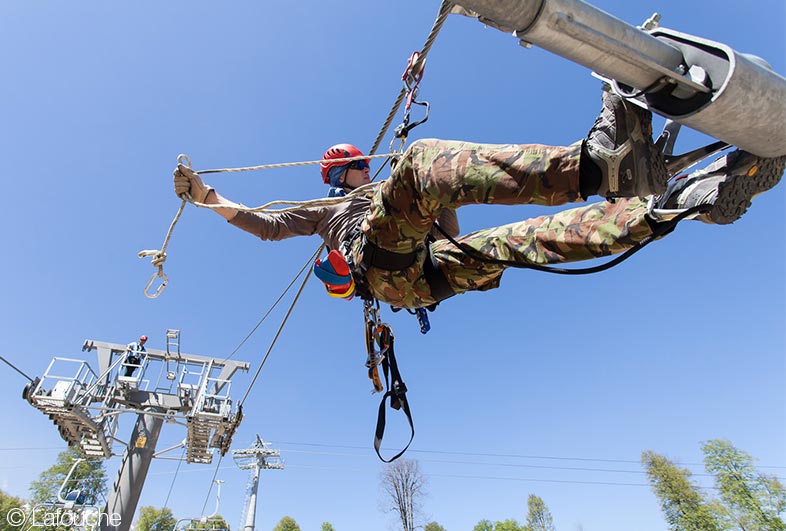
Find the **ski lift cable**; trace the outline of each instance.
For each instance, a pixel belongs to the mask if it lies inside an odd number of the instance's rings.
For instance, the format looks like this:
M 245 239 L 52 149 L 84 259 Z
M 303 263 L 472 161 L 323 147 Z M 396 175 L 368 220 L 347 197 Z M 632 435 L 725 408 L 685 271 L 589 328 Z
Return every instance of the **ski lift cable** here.
M 262 369 L 274 347 L 298 300 L 307 282 L 310 277 L 313 270 L 309 270 L 306 274 L 291 304 L 266 352 L 245 394 L 239 403 L 239 408 L 243 405 L 256 381 Z M 325 245 L 323 243 L 316 252 L 317 255 L 320 254 Z
M 183 450 L 174 475 L 167 495 L 164 503 L 162 508 L 167 508 L 170 497 L 182 464 L 187 448 L 184 445 Z
M 17 372 L 26 378 L 31 382 L 35 381 L 34 380 L 34 379 L 30 377 L 2 356 L 0 356 L 0 360 L 1 360 Z
M 222 362 L 223 363 L 233 357 L 246 342 L 256 331 L 272 312 L 281 301 L 286 293 L 289 291 L 296 281 L 303 273 L 314 261 L 321 250 L 321 246 L 317 251 L 315 251 L 298 272 L 276 300 L 262 317 L 246 336 L 238 345 Z

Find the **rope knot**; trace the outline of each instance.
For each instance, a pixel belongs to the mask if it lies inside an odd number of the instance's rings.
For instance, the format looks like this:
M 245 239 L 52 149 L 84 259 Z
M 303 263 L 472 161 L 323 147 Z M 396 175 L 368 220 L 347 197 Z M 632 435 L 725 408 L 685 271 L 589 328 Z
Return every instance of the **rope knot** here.
M 168 278 L 163 269 L 163 265 L 166 260 L 166 253 L 162 250 L 143 250 L 138 253 L 138 258 L 144 258 L 150 256 L 154 257 L 151 261 L 152 265 L 158 270 L 154 273 L 145 287 L 144 292 L 145 296 L 149 298 L 157 298 L 166 286 L 168 282 Z M 162 278 L 161 284 L 160 284 L 154 293 L 150 293 L 150 289 L 156 278 Z

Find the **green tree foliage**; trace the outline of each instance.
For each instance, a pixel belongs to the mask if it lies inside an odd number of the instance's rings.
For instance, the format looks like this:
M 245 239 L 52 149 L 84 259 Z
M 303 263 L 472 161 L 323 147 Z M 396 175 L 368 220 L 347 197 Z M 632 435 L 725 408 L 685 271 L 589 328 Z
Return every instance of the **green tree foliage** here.
M 728 440 L 710 440 L 702 445 L 702 450 L 705 456 L 705 469 L 715 476 L 721 502 L 723 509 L 722 513 L 725 521 L 731 528 L 747 531 L 786 531 L 786 525 L 780 516 L 786 508 L 786 491 L 781 483 L 774 477 L 763 475 L 755 470 L 752 456 L 734 447 Z
M 649 480 L 660 502 L 662 510 L 671 531 L 720 531 L 724 529 L 716 513 L 696 486 L 690 480 L 691 474 L 688 470 L 679 468 L 671 461 L 663 456 L 651 451 L 645 451 L 642 455 L 642 462 Z
M 12 526 L 9 522 L 9 511 L 13 510 L 11 520 L 15 522 L 16 514 L 20 510 L 27 512 L 26 502 L 22 499 L 11 496 L 0 490 L 0 531 L 18 531 L 23 528 L 19 526 Z
M 273 529 L 273 531 L 301 531 L 301 529 L 294 519 L 288 516 L 284 516 L 279 522 Z
M 158 509 L 152 506 L 145 506 L 140 508 L 139 515 L 135 528 L 138 531 L 172 531 L 177 522 L 177 520 L 172 513 L 171 509 L 167 508 Z
M 473 529 L 473 531 L 529 531 L 526 526 L 521 525 L 515 519 L 510 519 L 502 521 L 498 521 L 493 523 L 489 520 L 484 519 L 477 523 Z
M 494 531 L 528 531 L 526 527 L 520 524 L 514 519 L 506 519 L 508 520 L 500 521 L 495 523 Z
M 426 524 L 423 529 L 425 531 L 447 531 L 443 526 L 436 522 L 433 521 Z
M 473 529 L 473 531 L 494 531 L 494 524 L 489 520 L 484 519 L 477 523 Z
M 77 459 L 85 459 L 80 449 L 70 447 L 58 455 L 56 463 L 40 474 L 38 480 L 33 481 L 29 487 L 33 504 L 49 503 L 57 499 L 57 495 L 72 466 Z M 75 469 L 64 489 L 64 494 L 79 489 L 85 497 L 85 503 L 89 505 L 103 505 L 106 484 L 106 477 L 103 460 L 99 459 L 87 459 L 79 463 Z
M 333 525 L 328 522 L 323 522 L 321 525 L 321 531 L 335 531 Z
M 528 509 L 526 531 L 556 531 L 553 522 L 552 516 L 544 501 L 539 497 L 530 493 L 527 503 Z

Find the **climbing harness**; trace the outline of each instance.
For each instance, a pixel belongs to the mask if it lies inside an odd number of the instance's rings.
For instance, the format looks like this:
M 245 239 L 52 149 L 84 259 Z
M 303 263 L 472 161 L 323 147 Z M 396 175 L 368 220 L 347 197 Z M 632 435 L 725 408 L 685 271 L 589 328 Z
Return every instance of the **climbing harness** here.
M 374 440 L 374 448 L 381 461 L 388 463 L 394 461 L 406 451 L 414 439 L 415 431 L 409 404 L 406 396 L 407 388 L 402 379 L 398 367 L 394 350 L 394 336 L 389 325 L 382 322 L 379 316 L 379 306 L 377 301 L 365 300 L 364 305 L 364 313 L 366 337 L 368 375 L 372 382 L 375 393 L 385 391 L 379 407 Z M 382 457 L 380 450 L 386 427 L 386 405 L 390 397 L 390 407 L 395 410 L 401 410 L 405 415 L 410 427 L 410 438 L 405 447 L 392 457 L 388 459 Z M 381 368 L 386 383 L 383 389 L 379 374 L 379 367 Z

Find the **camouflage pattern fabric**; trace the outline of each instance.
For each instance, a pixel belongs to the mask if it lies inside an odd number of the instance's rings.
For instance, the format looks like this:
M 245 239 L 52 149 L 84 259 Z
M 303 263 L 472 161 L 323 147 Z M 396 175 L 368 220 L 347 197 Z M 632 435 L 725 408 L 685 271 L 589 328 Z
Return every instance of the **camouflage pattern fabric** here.
M 411 308 L 427 306 L 436 302 L 423 275 L 423 264 L 428 254 L 423 241 L 443 208 L 475 204 L 519 205 L 523 204 L 558 205 L 581 200 L 579 192 L 579 172 L 580 142 L 564 148 L 539 145 L 492 145 L 430 139 L 414 142 L 404 154 L 389 179 L 376 190 L 369 213 L 361 224 L 364 236 L 381 248 L 396 253 L 417 252 L 414 264 L 404 270 L 388 271 L 373 267 L 366 273 L 367 285 L 379 300 L 397 306 Z M 624 251 L 652 232 L 645 219 L 646 203 L 637 199 L 601 203 L 475 232 L 458 238 L 459 242 L 475 249 L 492 258 L 548 264 L 594 258 Z M 471 290 L 486 290 L 498 287 L 505 266 L 483 263 L 469 257 L 445 239 L 431 244 L 434 255 L 454 292 L 461 293 Z M 359 238 L 353 245 L 352 252 L 355 263 L 361 263 L 361 242 Z

